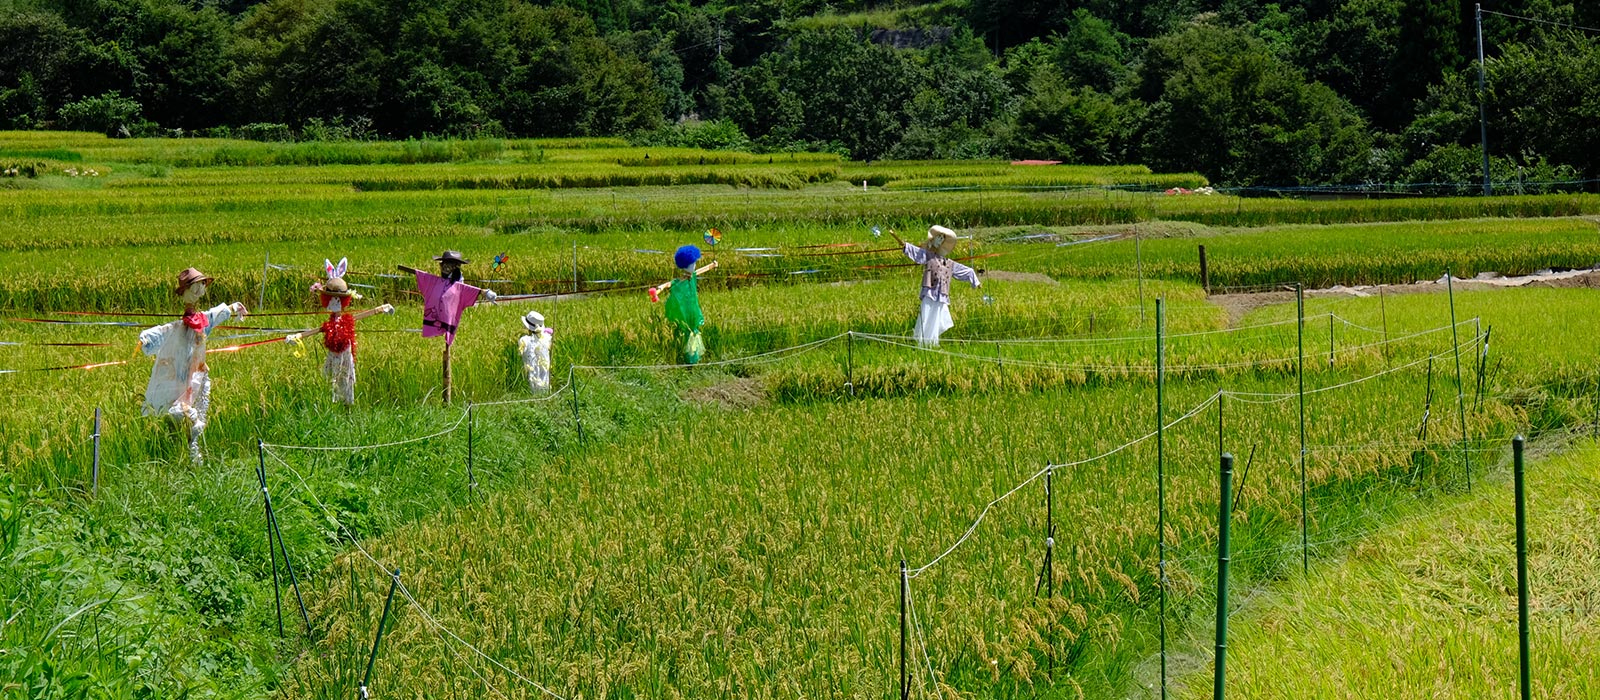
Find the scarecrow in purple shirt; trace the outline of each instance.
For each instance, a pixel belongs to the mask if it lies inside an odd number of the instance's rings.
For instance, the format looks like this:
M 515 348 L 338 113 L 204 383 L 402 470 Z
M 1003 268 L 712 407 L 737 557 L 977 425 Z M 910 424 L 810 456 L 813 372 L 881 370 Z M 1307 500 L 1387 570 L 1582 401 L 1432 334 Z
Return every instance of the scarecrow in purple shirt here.
M 440 265 L 440 275 L 434 275 L 408 266 L 399 266 L 399 270 L 415 274 L 418 289 L 424 300 L 422 337 L 428 338 L 442 335 L 446 338 L 443 353 L 443 397 L 446 404 L 452 400 L 452 385 L 451 350 L 462 314 L 465 309 L 476 304 L 480 297 L 492 303 L 498 298 L 493 290 L 477 288 L 462 281 L 461 267 L 469 263 L 458 251 L 447 250 L 433 259 Z

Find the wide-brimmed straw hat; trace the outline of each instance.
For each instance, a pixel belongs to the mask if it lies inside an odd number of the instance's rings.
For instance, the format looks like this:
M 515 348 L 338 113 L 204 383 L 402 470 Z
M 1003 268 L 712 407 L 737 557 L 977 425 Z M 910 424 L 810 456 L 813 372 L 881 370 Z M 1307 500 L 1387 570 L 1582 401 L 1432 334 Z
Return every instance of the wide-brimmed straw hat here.
M 925 246 L 935 251 L 942 257 L 948 257 L 954 250 L 958 242 L 958 237 L 954 231 L 944 226 L 935 225 L 930 228 Z
M 345 298 L 362 299 L 361 295 L 351 290 L 347 282 L 341 278 L 334 277 L 328 280 L 317 288 L 318 293 L 326 295 Z
M 462 257 L 460 251 L 450 250 L 446 250 L 440 255 L 433 258 L 437 262 L 454 262 L 461 265 L 471 264 L 470 262 Z
M 174 294 L 181 294 L 189 287 L 196 283 L 202 282 L 207 284 L 211 283 L 213 278 L 197 269 L 192 267 L 185 269 L 178 274 L 177 283 Z
M 524 326 L 531 332 L 536 331 L 543 327 L 545 319 L 543 315 L 536 311 L 531 311 L 524 315 L 521 320 Z

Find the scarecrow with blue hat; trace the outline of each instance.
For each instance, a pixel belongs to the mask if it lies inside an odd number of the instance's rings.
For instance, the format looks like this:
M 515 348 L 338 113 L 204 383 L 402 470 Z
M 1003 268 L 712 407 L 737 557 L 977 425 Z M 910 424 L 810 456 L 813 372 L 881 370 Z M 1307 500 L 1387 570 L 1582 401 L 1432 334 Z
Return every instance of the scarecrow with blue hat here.
M 704 317 L 698 301 L 697 284 L 698 276 L 716 268 L 718 263 L 714 261 L 698 269 L 693 266 L 702 258 L 701 250 L 693 245 L 684 245 L 674 253 L 674 262 L 678 270 L 674 279 L 648 290 L 651 301 L 660 301 L 665 294 L 664 312 L 668 321 L 684 344 L 684 359 L 687 364 L 696 364 L 704 354 L 704 345 L 700 330 L 704 323 Z

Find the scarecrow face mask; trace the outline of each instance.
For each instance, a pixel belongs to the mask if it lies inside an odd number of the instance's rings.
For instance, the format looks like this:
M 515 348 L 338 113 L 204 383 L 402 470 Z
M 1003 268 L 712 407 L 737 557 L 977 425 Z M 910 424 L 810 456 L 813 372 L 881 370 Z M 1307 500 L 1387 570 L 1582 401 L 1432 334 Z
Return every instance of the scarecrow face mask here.
M 336 295 L 322 294 L 320 299 L 325 310 L 332 312 L 339 312 L 344 309 L 345 299 Z
M 440 261 L 440 277 L 454 281 L 460 281 L 462 277 L 460 270 L 462 264 L 452 261 Z
M 205 281 L 198 281 L 191 284 L 182 291 L 179 298 L 186 304 L 192 304 L 198 302 L 207 292 L 208 286 Z

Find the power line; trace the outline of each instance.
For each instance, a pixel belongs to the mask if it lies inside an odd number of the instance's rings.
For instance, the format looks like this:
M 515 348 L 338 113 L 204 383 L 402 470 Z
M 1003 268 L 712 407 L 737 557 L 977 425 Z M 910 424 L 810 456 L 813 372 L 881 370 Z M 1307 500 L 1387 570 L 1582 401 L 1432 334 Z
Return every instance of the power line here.
M 1585 31 L 1593 33 L 1600 34 L 1600 28 L 1589 27 L 1570 23 L 1525 16 L 1487 10 L 1480 10 L 1484 14 L 1495 15 L 1508 18 L 1534 22 L 1554 26 Z

